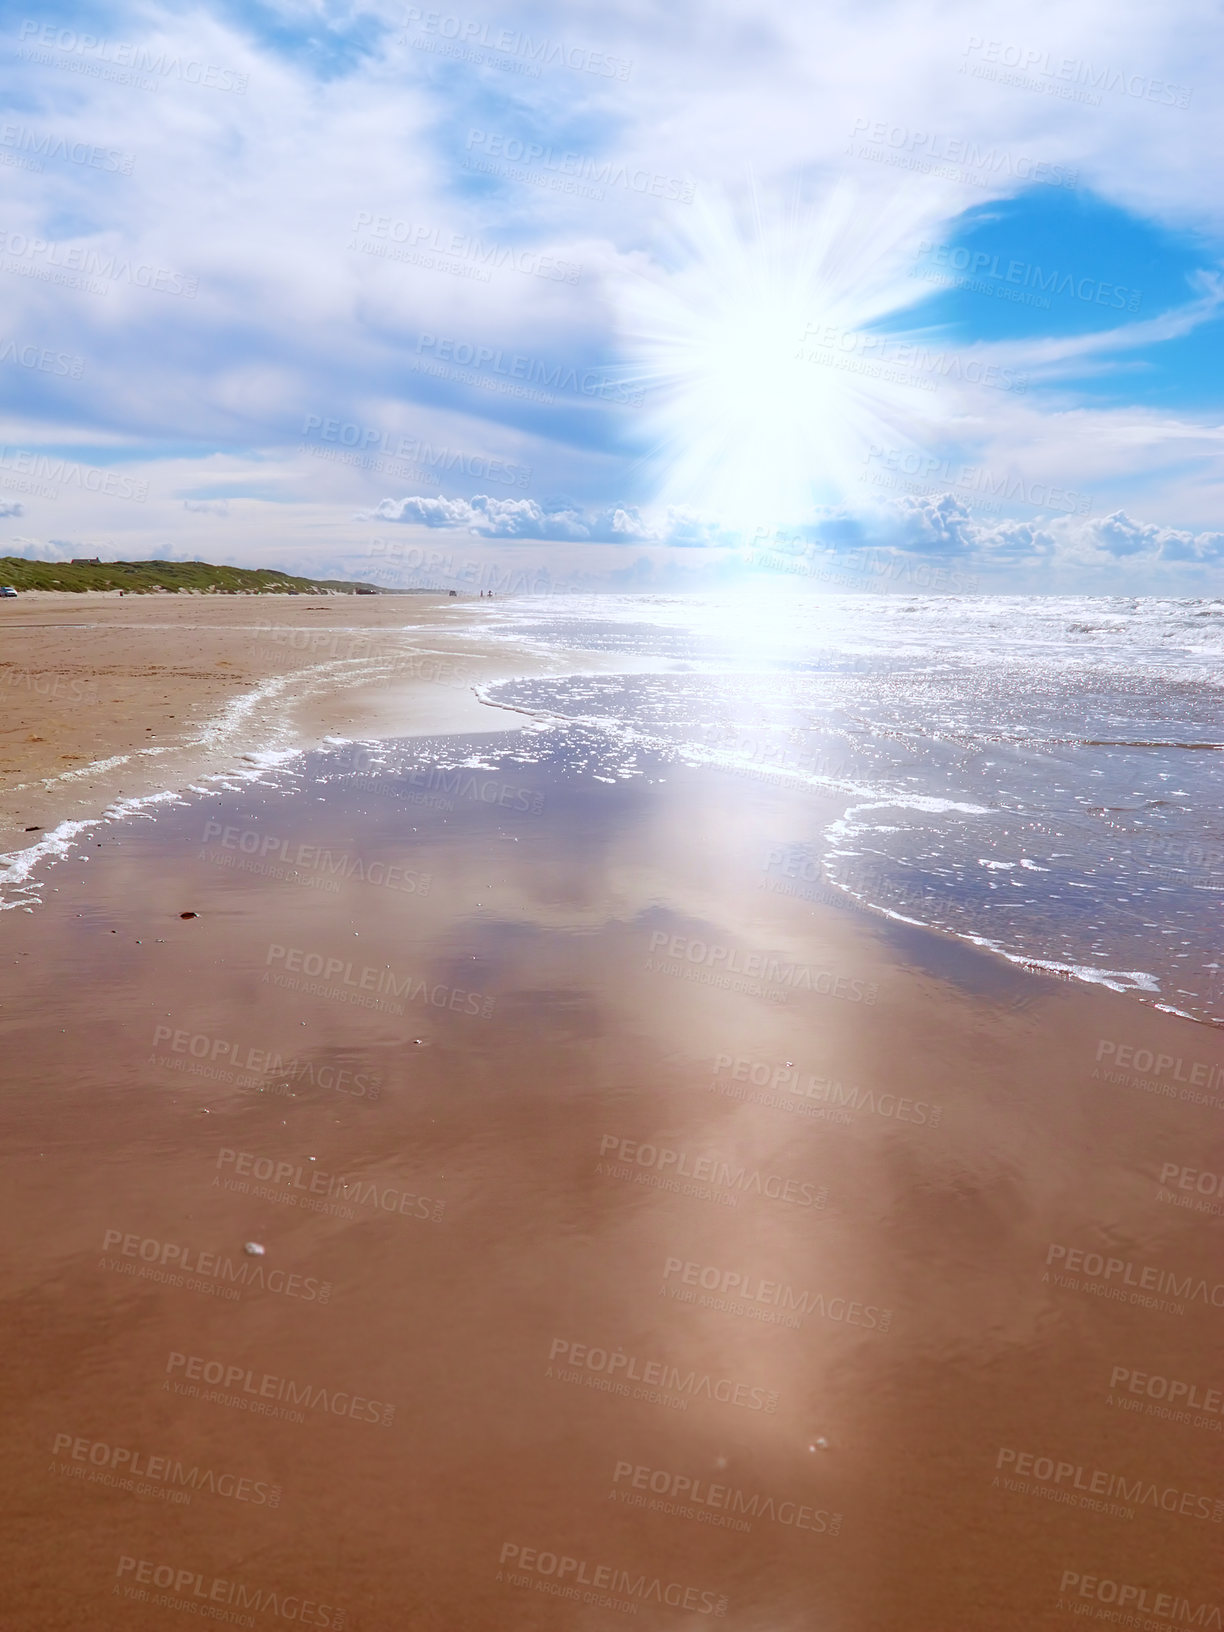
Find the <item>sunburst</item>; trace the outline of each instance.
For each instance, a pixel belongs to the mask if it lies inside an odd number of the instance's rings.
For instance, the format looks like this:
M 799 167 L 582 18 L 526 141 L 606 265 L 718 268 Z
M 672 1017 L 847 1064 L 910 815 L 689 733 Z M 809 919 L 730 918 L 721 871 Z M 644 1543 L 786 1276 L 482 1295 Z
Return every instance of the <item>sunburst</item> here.
M 755 196 L 744 213 L 727 202 L 696 202 L 692 219 L 669 246 L 668 265 L 624 277 L 617 289 L 623 355 L 631 378 L 649 391 L 651 405 L 643 426 L 651 448 L 646 457 L 658 502 L 698 509 L 745 536 L 803 524 L 817 505 L 841 504 L 857 491 L 872 446 L 914 446 L 947 416 L 949 408 L 931 382 L 878 360 L 889 324 L 930 291 L 906 274 L 918 238 L 931 233 L 940 214 L 930 196 L 903 194 L 864 199 L 843 183 L 816 208 L 764 211 Z

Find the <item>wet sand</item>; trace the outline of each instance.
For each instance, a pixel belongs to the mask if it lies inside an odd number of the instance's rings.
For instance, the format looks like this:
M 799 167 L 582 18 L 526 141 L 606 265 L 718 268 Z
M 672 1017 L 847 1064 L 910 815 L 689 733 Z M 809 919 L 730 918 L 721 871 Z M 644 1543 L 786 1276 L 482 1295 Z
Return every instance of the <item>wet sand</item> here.
M 472 598 L 454 602 L 445 596 L 236 596 L 80 594 L 37 592 L 0 605 L 0 851 L 11 852 L 38 841 L 26 829 L 50 830 L 64 820 L 95 820 L 116 798 L 139 798 L 229 768 L 261 750 L 319 743 L 324 737 L 431 729 L 472 729 L 483 722 L 470 685 L 502 675 L 496 655 L 450 637 L 473 614 Z
M 8 1092 L 3 1188 L 23 1245 L 5 1283 L 7 1624 L 26 1632 L 176 1628 L 206 1603 L 231 1624 L 451 1629 L 660 1627 L 1027 1632 L 1128 1605 L 1165 1627 L 1217 1602 L 1223 1291 L 1213 1204 L 1182 1176 L 1224 1171 L 1224 1046 L 1218 1034 L 1121 995 L 1034 976 L 952 942 L 823 899 L 788 872 L 786 856 L 817 828 L 812 800 L 764 783 L 693 771 L 608 785 L 543 764 L 377 775 L 339 754 L 278 787 L 252 786 L 101 831 L 89 858 L 54 868 L 44 908 L 0 916 L 9 992 L 1 1017 Z M 1169 1379 L 1196 1391 L 1165 1417 Z

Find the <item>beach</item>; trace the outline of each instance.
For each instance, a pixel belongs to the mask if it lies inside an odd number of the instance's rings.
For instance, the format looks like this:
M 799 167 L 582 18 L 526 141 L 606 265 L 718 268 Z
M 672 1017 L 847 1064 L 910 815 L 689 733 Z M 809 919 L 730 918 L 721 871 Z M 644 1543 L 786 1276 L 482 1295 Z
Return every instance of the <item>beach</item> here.
M 409 729 L 424 716 L 419 700 L 409 709 L 408 694 L 428 695 L 430 729 L 467 725 L 470 686 L 495 672 L 467 645 L 460 656 L 446 642 L 446 621 L 453 601 L 435 594 L 392 596 L 246 596 L 37 592 L 0 605 L 0 693 L 5 721 L 0 736 L 0 850 L 27 846 L 26 828 L 97 817 L 115 798 L 137 798 L 241 761 L 242 755 L 312 743 L 389 723 Z
M 112 689 L 91 754 L 126 756 L 171 700 L 197 724 L 269 681 L 333 666 L 307 708 L 256 715 L 171 784 L 157 765 L 123 795 L 178 794 L 80 831 L 30 877 L 31 894 L 0 917 L 7 1125 L 3 1187 L 23 1244 L 6 1278 L 6 1574 L 12 1625 L 42 1632 L 221 1624 L 439 1628 L 766 1627 L 1029 1632 L 1086 1618 L 1159 1626 L 1216 1624 L 1220 1491 L 1224 1042 L 1215 1023 L 1178 1014 L 1164 964 L 1118 970 L 1095 926 L 1056 968 L 1049 892 L 1002 954 L 985 908 L 963 934 L 918 921 L 923 896 L 849 865 L 858 854 L 928 856 L 939 819 L 945 870 L 971 801 L 963 786 L 882 795 L 865 790 L 867 694 L 845 663 L 829 683 L 854 689 L 854 768 L 812 744 L 834 715 L 786 669 L 728 657 L 666 607 L 485 609 L 328 601 L 329 640 L 376 631 L 392 651 L 299 651 L 251 633 L 267 606 L 174 606 L 190 643 L 160 597 L 137 610 Z M 86 675 L 115 614 L 77 596 L 42 648 L 45 673 Z M 101 779 L 70 808 L 55 782 L 9 814 L 58 824 L 118 794 Z M 987 883 L 1027 877 L 984 815 Z M 31 732 L 70 753 L 75 720 L 30 712 Z M 956 747 L 983 807 L 991 797 L 966 726 Z M 224 651 L 239 677 L 196 682 Z M 743 712 L 727 714 L 722 683 L 733 670 Z M 1060 836 L 1025 853 L 1053 869 Z

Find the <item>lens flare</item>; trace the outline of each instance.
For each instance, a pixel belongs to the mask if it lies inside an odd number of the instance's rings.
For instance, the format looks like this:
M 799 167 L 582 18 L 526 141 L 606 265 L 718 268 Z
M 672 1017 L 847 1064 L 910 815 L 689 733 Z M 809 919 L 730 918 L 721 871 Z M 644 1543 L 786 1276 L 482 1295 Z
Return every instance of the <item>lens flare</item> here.
M 944 215 L 930 197 L 888 194 L 865 200 L 843 185 L 815 209 L 774 211 L 768 219 L 754 198 L 746 223 L 728 202 L 697 202 L 692 220 L 669 247 L 668 265 L 624 277 L 616 291 L 627 374 L 650 393 L 647 463 L 659 501 L 712 514 L 742 536 L 760 536 L 810 520 L 815 506 L 862 501 L 860 485 L 872 447 L 912 447 L 953 415 L 940 382 L 888 362 L 888 323 L 930 293 L 907 273 L 919 237 L 935 234 Z

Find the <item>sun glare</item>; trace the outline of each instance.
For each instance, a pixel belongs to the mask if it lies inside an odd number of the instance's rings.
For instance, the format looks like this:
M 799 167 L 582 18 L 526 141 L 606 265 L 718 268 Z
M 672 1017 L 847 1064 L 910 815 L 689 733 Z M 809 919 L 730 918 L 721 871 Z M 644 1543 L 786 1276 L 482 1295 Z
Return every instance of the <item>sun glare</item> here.
M 817 210 L 777 212 L 768 220 L 757 206 L 746 225 L 729 205 L 695 204 L 693 222 L 675 242 L 671 268 L 625 280 L 620 291 L 622 334 L 628 369 L 654 402 L 646 424 L 652 447 L 647 457 L 659 501 L 711 513 L 744 537 L 802 524 L 815 506 L 858 498 L 871 447 L 912 447 L 937 412 L 930 381 L 878 361 L 887 321 L 930 292 L 906 274 L 906 255 L 932 226 L 931 208 L 898 199 L 863 201 L 839 189 Z

